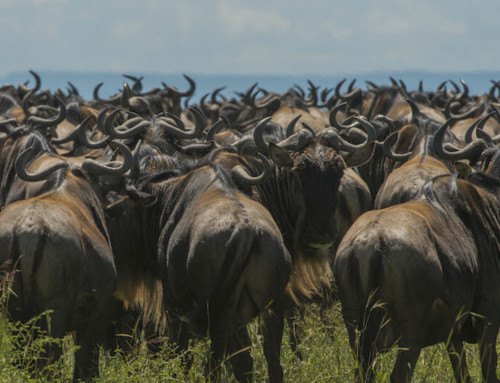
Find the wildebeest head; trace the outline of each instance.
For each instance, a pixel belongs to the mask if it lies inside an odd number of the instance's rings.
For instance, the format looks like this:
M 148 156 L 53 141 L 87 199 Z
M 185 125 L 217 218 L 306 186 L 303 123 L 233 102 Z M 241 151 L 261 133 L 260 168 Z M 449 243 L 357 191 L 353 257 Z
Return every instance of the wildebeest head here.
M 345 141 L 332 129 L 327 129 L 316 135 L 303 123 L 304 129 L 277 144 L 271 142 L 268 146 L 259 138 L 260 130 L 256 128 L 254 135 L 255 141 L 261 151 L 265 151 L 277 166 L 275 170 L 275 176 L 269 183 L 269 190 L 263 192 L 262 199 L 267 199 L 269 194 L 274 196 L 274 200 L 271 205 L 268 201 L 263 201 L 270 210 L 281 229 L 284 236 L 287 241 L 293 240 L 294 245 L 305 250 L 328 248 L 332 245 L 336 238 L 338 230 L 334 215 L 338 204 L 340 180 L 346 167 L 353 166 L 359 166 L 371 157 L 374 145 L 370 143 L 363 143 L 357 146 Z

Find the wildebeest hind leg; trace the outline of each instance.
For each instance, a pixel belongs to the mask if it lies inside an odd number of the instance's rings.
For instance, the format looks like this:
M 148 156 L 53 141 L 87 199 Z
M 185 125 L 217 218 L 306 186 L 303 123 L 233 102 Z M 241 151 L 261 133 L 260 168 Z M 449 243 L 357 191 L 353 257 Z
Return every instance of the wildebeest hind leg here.
M 99 346 L 103 346 L 106 340 L 111 327 L 113 317 L 116 311 L 116 307 L 111 299 L 105 306 L 104 309 L 95 314 L 90 320 L 75 331 L 75 343 L 79 348 L 75 354 L 75 365 L 73 379 L 75 382 L 79 380 L 88 381 L 99 375 L 98 363 L 99 359 Z
M 41 315 L 40 320 L 36 322 L 40 325 L 40 330 L 51 337 L 59 339 L 63 338 L 66 333 L 67 329 L 66 325 L 68 321 L 65 315 L 65 311 L 55 307 L 51 313 L 45 313 Z M 50 341 L 44 345 L 44 351 L 41 356 L 42 357 L 37 358 L 37 370 L 42 371 L 46 365 L 58 361 L 62 353 L 62 345 L 61 341 Z M 35 333 L 35 338 L 40 335 Z
M 412 375 L 422 349 L 420 342 L 416 343 L 417 342 L 407 343 L 400 340 L 398 354 L 395 366 L 391 375 L 391 383 L 406 383 L 411 381 L 411 377 Z
M 246 326 L 243 326 L 238 328 L 233 328 L 229 335 L 228 340 L 227 351 L 229 359 L 232 365 L 234 374 L 238 382 L 249 382 L 253 380 L 253 361 L 250 353 L 251 341 Z
M 246 326 L 239 326 L 235 325 L 234 315 L 230 314 L 232 310 L 224 310 L 214 325 L 210 326 L 211 352 L 211 360 L 207 373 L 211 381 L 218 381 L 220 373 L 220 366 L 224 358 L 229 359 L 233 367 L 234 375 L 239 382 L 247 382 L 252 380 L 253 366 L 253 361 L 250 354 L 251 341 L 247 331 Z
M 458 383 L 471 383 L 472 381 L 468 371 L 466 359 L 466 355 L 463 348 L 463 342 L 455 338 L 452 338 L 447 345 L 447 349 L 448 353 L 454 372 L 455 378 Z
M 299 360 L 303 360 L 303 355 L 298 346 L 301 342 L 302 337 L 301 334 L 302 327 L 300 323 L 303 321 L 304 316 L 305 306 L 301 304 L 300 306 L 296 306 L 292 309 L 292 313 L 287 317 L 287 321 L 289 329 L 290 345 L 292 351 L 296 356 Z
M 483 323 L 487 320 L 482 321 L 483 332 L 482 330 L 483 335 L 479 347 L 482 373 L 484 381 L 490 383 L 498 383 L 499 381 L 496 375 L 497 363 L 497 353 L 495 348 L 498 331 L 498 324 L 494 324 L 490 323 L 487 324 Z
M 264 338 L 264 351 L 268 366 L 269 379 L 270 383 L 279 383 L 283 382 L 283 370 L 280 361 L 280 353 L 283 334 L 284 322 L 284 312 L 283 305 L 279 300 L 275 300 L 267 310 L 263 313 L 262 322 L 263 322 L 262 331 Z

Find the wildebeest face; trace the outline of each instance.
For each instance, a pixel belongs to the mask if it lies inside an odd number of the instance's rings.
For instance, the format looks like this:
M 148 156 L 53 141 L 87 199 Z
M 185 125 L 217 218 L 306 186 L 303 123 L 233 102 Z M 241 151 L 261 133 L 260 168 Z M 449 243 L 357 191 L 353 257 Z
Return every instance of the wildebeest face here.
M 295 240 L 299 246 L 307 248 L 329 248 L 339 233 L 335 219 L 335 212 L 338 203 L 340 182 L 346 165 L 342 157 L 332 148 L 319 140 L 312 140 L 308 145 L 297 151 L 287 150 L 280 148 L 281 164 L 287 163 L 289 170 L 298 180 L 297 187 L 291 192 L 298 205 L 302 207 L 299 217 Z M 276 151 L 271 149 L 275 158 Z

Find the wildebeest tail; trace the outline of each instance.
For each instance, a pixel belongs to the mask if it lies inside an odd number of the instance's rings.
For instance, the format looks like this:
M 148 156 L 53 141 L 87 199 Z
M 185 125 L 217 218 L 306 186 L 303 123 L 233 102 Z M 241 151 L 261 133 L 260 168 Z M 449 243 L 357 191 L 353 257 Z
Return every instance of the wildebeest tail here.
M 253 252 L 253 248 L 255 240 L 255 233 L 251 230 L 244 229 L 236 230 L 232 233 L 228 243 L 224 261 L 220 271 L 217 284 L 214 290 L 215 291 L 214 298 L 210 300 L 210 322 L 216 321 L 223 307 L 225 307 L 233 294 L 238 290 L 239 285 L 245 282 L 241 278 L 243 277 L 245 269 Z
M 13 309 L 12 315 L 17 319 L 25 321 L 39 314 L 41 309 L 37 306 L 35 298 L 35 280 L 37 270 L 42 258 L 46 239 L 45 235 L 35 236 L 20 240 L 15 234 L 10 238 L 9 245 L 9 258 L 12 263 L 12 271 L 14 274 L 14 279 L 12 287 L 12 291 L 17 297 L 11 306 Z
M 371 366 L 379 337 L 381 336 L 382 330 L 388 317 L 384 306 L 380 301 L 379 293 L 380 283 L 383 271 L 383 265 L 382 263 L 383 253 L 381 249 L 376 249 L 369 261 L 369 271 L 365 276 L 369 279 L 360 285 L 361 290 L 360 293 L 365 298 L 360 301 L 365 307 L 361 307 L 362 317 L 361 323 L 358 323 L 359 337 L 359 343 L 357 352 L 363 356 L 364 366 L 360 366 L 364 373 L 371 374 Z

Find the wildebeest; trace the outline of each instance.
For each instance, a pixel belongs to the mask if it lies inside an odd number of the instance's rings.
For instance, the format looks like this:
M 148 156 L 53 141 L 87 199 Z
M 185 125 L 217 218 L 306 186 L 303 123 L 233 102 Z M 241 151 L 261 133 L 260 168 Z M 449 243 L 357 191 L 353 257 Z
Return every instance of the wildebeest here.
M 500 302 L 500 226 L 498 219 L 500 211 L 499 174 L 472 173 L 466 181 L 450 175 L 437 177 L 426 184 L 421 196 L 409 202 L 381 210 L 369 212 L 360 217 L 347 233 L 339 247 L 334 266 L 334 272 L 351 345 L 359 361 L 359 378 L 373 381 L 372 363 L 376 352 L 387 350 L 397 344 L 399 348 L 397 361 L 391 376 L 391 382 L 405 382 L 410 379 L 422 347 L 442 342 L 446 344 L 457 381 L 470 381 L 462 342 L 479 343 L 483 379 L 489 382 L 498 382 L 496 375 L 497 356 L 495 346 L 500 320 L 498 309 Z
M 128 186 L 128 191 L 139 199 L 150 198 L 150 207 L 136 207 L 129 197 L 114 205 L 115 211 L 107 210 L 112 217 L 108 222 L 119 277 L 117 295 L 138 305 L 142 303 L 129 284 L 126 277 L 136 278 L 136 286 L 150 285 L 152 291 L 156 286 L 153 280 L 160 280 L 163 288 L 163 301 L 170 315 L 185 322 L 190 332 L 199 336 L 210 336 L 213 363 L 219 364 L 225 355 L 229 357 L 237 380 L 242 382 L 252 379 L 252 359 L 247 347 L 251 344 L 246 328 L 248 321 L 263 312 L 264 320 L 264 346 L 271 382 L 282 382 L 283 374 L 279 359 L 283 326 L 284 292 L 290 273 L 291 261 L 278 228 L 265 208 L 239 191 L 232 178 L 240 182 L 262 182 L 262 177 L 250 178 L 244 169 L 237 167 L 229 173 L 221 166 L 213 163 L 194 170 L 183 176 L 168 179 L 170 172 L 144 176 Z M 185 333 L 178 341 L 181 347 L 187 346 Z
M 86 379 L 98 375 L 98 343 L 102 341 L 112 312 L 116 273 L 108 234 L 100 202 L 86 174 L 82 169 L 60 159 L 54 164 L 37 174 L 27 173 L 25 162 L 30 155 L 31 147 L 22 153 L 16 163 L 16 170 L 21 178 L 27 181 L 46 181 L 33 198 L 9 204 L 0 212 L 0 265 L 10 261 L 17 269 L 12 289 L 18 298 L 9 300 L 9 313 L 14 320 L 26 321 L 48 310 L 53 310 L 48 318 L 44 317 L 39 326 L 51 336 L 58 338 L 76 330 L 75 341 L 79 347 L 75 355 L 74 379 Z M 121 168 L 108 169 L 90 160 L 82 164 L 82 168 L 95 173 L 100 169 L 105 174 L 123 173 L 131 166 L 132 158 L 129 152 Z M 60 346 L 51 346 L 46 351 L 49 357 L 60 357 Z

